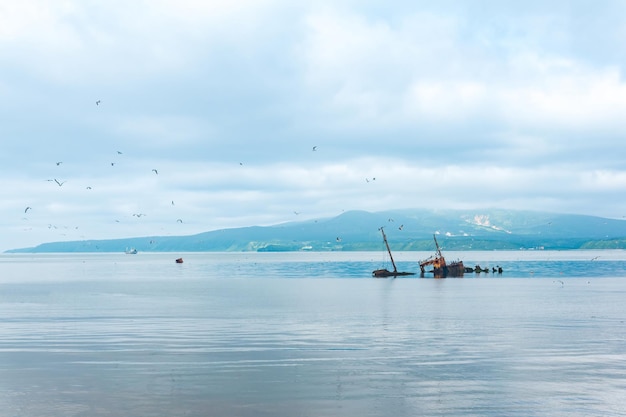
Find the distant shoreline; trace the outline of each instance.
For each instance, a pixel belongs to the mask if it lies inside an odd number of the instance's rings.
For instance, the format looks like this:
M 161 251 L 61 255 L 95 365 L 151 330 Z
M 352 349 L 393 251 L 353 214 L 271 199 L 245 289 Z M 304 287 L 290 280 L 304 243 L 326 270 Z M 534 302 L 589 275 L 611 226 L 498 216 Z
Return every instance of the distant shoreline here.
M 270 226 L 257 226 L 223 229 L 182 236 L 144 236 L 136 237 L 48 242 L 33 247 L 10 249 L 4 253 L 117 253 L 133 248 L 140 252 L 335 252 L 385 251 L 380 229 L 384 228 L 391 251 L 435 251 L 434 234 L 444 251 L 501 250 L 560 250 L 593 249 L 626 249 L 626 221 L 589 216 L 507 210 L 486 210 L 477 215 L 475 211 L 467 212 L 459 210 L 436 211 L 418 210 L 403 210 L 372 213 L 361 211 L 350 211 L 332 218 L 287 223 Z

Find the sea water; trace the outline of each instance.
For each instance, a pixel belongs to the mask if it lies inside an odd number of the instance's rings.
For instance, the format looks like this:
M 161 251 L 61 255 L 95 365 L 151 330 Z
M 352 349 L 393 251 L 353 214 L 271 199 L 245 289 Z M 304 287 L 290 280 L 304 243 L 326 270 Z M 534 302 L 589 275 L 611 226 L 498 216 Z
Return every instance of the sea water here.
M 371 271 L 385 265 L 379 253 L 257 253 L 0 255 L 0 415 L 9 417 L 134 416 L 626 416 L 626 253 L 619 251 L 529 252 L 464 252 L 447 254 L 449 259 L 462 258 L 467 266 L 503 267 L 503 273 L 466 274 L 463 278 L 434 279 L 417 275 L 393 279 L 372 279 Z M 419 272 L 417 262 L 431 254 L 415 252 L 394 253 L 399 270 Z M 183 256 L 184 264 L 175 264 L 174 259 Z

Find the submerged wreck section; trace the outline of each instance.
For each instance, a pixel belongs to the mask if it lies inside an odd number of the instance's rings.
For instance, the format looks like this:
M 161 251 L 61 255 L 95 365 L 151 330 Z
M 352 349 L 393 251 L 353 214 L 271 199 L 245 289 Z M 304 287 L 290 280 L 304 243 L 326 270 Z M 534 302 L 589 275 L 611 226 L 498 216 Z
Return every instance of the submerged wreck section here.
M 448 264 L 445 259 L 442 253 L 434 234 L 433 237 L 435 242 L 436 250 L 435 255 L 428 258 L 420 263 L 421 276 L 423 276 L 426 272 L 433 273 L 435 278 L 456 277 L 463 277 L 465 270 L 465 268 L 462 261 L 455 261 Z M 425 269 L 430 266 L 433 268 L 429 270 Z
M 388 269 L 378 269 L 373 271 L 372 274 L 373 277 L 380 278 L 393 277 L 400 276 L 415 275 L 411 272 L 401 272 L 397 271 L 397 268 L 393 259 L 389 245 L 382 226 L 379 230 L 382 232 L 383 240 L 390 258 L 393 267 L 393 271 L 389 271 Z

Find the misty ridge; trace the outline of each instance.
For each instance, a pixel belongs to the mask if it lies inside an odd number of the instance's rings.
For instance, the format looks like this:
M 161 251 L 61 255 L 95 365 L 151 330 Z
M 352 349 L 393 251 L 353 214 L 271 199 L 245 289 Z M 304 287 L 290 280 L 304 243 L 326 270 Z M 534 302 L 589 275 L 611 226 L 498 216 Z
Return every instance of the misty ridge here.
M 376 212 L 348 211 L 334 217 L 284 223 L 270 226 L 256 226 L 215 230 L 187 236 L 149 236 L 103 240 L 87 240 L 43 243 L 35 247 L 13 249 L 5 252 L 10 253 L 104 252 L 122 252 L 129 248 L 133 248 L 140 252 L 168 252 L 243 251 L 266 252 L 295 251 L 371 251 L 382 250 L 381 226 L 385 230 L 391 249 L 395 251 L 430 251 L 434 249 L 433 234 L 445 250 L 523 250 L 626 249 L 626 221 L 585 215 L 495 209 L 477 210 L 446 210 L 404 209 Z

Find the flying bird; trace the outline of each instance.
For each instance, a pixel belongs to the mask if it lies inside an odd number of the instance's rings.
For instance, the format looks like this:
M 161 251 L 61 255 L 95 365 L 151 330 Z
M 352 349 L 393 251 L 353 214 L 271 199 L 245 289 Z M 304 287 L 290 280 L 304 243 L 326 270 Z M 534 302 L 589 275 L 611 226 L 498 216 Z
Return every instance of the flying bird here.
M 175 205 L 175 204 L 173 200 L 171 202 L 172 207 L 173 206 Z
M 134 213 L 133 216 L 135 216 L 139 218 L 146 215 L 147 214 L 139 213 Z
M 101 100 L 98 100 L 95 102 L 97 106 L 98 105 L 101 103 Z
M 60 161 L 55 163 L 57 164 L 55 165 L 60 166 L 62 163 L 62 161 Z
M 183 223 L 182 219 L 177 219 L 178 224 L 179 223 Z
M 157 174 L 158 176 L 158 171 L 156 169 L 152 169 L 153 173 L 154 171 L 156 175 Z
M 113 162 L 111 162 L 111 166 L 114 166 L 116 164 Z
M 27 213 L 28 210 L 33 209 L 29 206 L 25 208 L 24 213 Z
M 299 215 L 300 213 L 301 212 L 294 211 L 295 216 L 296 215 Z
M 312 151 L 316 151 L 317 150 L 317 146 L 313 146 L 312 149 Z
M 66 181 L 63 181 L 61 182 L 56 179 L 53 180 L 57 183 L 58 186 L 62 186 Z
M 93 188 L 91 186 L 87 186 L 86 188 L 87 190 L 91 190 Z
M 400 225 L 399 228 L 399 230 L 402 230 L 403 229 L 403 225 Z
M 122 152 L 118 150 L 117 153 L 117 154 L 121 155 L 122 153 Z

